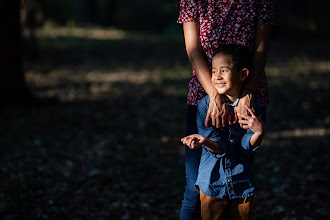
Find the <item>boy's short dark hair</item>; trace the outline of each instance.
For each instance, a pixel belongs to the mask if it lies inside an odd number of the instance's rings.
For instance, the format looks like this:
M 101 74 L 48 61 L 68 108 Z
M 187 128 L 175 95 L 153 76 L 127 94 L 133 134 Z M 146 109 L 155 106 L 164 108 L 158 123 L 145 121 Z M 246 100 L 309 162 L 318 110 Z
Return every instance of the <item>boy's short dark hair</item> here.
M 222 53 L 220 54 L 228 55 L 232 57 L 232 61 L 235 67 L 239 69 L 248 68 L 250 71 L 252 64 L 252 57 L 250 52 L 248 48 L 243 46 L 231 44 L 223 44 L 225 45 L 220 45 L 215 51 L 213 55 L 213 57 L 217 54 Z

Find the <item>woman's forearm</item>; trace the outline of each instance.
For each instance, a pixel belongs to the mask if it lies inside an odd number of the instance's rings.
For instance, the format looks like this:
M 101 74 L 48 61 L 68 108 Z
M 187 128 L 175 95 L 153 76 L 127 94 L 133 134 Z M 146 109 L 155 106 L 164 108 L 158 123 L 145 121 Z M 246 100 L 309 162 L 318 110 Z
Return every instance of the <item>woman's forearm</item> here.
M 255 43 L 255 47 L 253 52 L 252 69 L 252 70 L 244 87 L 251 90 L 256 91 L 260 82 L 262 74 L 264 71 L 266 65 L 270 36 L 270 32 L 271 28 L 269 25 L 259 24 L 257 28 Z
M 214 96 L 218 93 L 217 92 L 213 85 L 212 86 L 211 77 L 211 72 L 208 61 L 207 60 L 205 56 L 200 43 L 199 30 L 199 24 L 196 22 L 189 22 L 183 24 L 184 34 L 185 38 L 185 42 L 187 54 L 198 79 L 205 91 L 209 96 Z
M 199 54 L 195 53 L 197 54 L 191 54 L 189 57 L 189 59 L 195 72 L 198 79 L 205 91 L 209 96 L 215 96 L 217 93 L 217 91 L 213 85 L 211 81 L 211 72 L 208 64 L 203 54 Z

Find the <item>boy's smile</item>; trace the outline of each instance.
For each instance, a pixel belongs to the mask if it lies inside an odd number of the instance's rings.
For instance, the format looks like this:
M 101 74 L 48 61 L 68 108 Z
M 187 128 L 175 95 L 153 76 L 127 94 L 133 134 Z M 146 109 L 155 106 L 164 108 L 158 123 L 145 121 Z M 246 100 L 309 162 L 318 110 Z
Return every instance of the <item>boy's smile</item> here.
M 220 54 L 216 54 L 212 61 L 212 83 L 217 90 L 219 94 L 224 94 L 228 96 L 228 97 L 231 101 L 235 101 L 238 97 L 240 92 L 241 86 L 243 82 L 246 77 L 243 77 L 244 74 L 241 74 L 241 70 L 240 72 L 237 68 L 236 69 L 232 61 L 232 57 L 228 55 L 226 55 L 219 53 Z

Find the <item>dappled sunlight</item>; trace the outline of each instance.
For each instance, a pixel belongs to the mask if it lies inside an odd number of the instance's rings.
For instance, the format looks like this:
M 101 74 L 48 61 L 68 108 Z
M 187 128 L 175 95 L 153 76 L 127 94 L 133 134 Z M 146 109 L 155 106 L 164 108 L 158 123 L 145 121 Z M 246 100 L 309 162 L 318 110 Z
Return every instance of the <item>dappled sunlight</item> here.
M 306 58 L 302 58 L 296 57 L 297 58 L 292 58 L 292 59 L 285 62 L 278 62 L 275 64 L 268 65 L 266 68 L 267 76 L 276 77 L 285 76 L 294 77 L 295 75 L 306 76 L 311 76 L 311 73 L 326 74 L 330 73 L 330 60 L 320 61 L 321 60 L 314 61 Z
M 266 134 L 266 137 L 269 138 L 273 139 L 278 138 L 287 138 L 296 137 L 300 138 L 317 137 L 323 137 L 330 136 L 330 129 L 322 128 L 310 128 L 306 129 L 285 130 L 277 132 L 270 132 Z
M 46 22 L 42 28 L 38 29 L 36 33 L 38 37 L 47 37 L 51 38 L 68 37 L 80 38 L 98 40 L 116 40 L 125 39 L 129 36 L 125 31 L 117 29 L 114 27 L 105 28 L 97 27 L 72 27 L 68 26 L 54 27 L 53 23 L 47 22 Z
M 188 77 L 181 71 L 182 67 L 178 67 L 178 70 L 155 68 L 142 68 L 138 69 L 134 68 L 117 68 L 113 70 L 109 68 L 97 69 L 82 68 L 85 66 L 81 65 L 77 66 L 62 68 L 57 68 L 55 67 L 46 74 L 44 74 L 33 69 L 26 69 L 26 81 L 30 86 L 32 91 L 41 97 L 57 95 L 62 101 L 86 100 L 90 100 L 117 96 L 115 97 L 129 95 L 129 96 L 146 94 L 150 89 L 157 90 L 161 93 L 174 96 L 186 96 L 187 88 L 182 84 L 188 82 Z
M 130 216 L 135 219 L 146 213 L 154 219 L 177 219 L 184 188 L 184 146 L 180 141 L 185 132 L 185 119 L 187 87 L 191 70 L 184 47 L 184 41 L 162 36 L 147 38 L 136 35 L 139 40 L 135 41 L 124 31 L 106 28 L 46 27 L 39 31 L 41 58 L 34 60 L 25 60 L 26 81 L 33 94 L 39 97 L 57 97 L 61 103 L 48 106 L 4 110 L 0 122 L 5 125 L 1 129 L 4 138 L 0 139 L 2 144 L 11 144 L 12 148 L 3 150 L 11 153 L 2 154 L 1 165 L 15 161 L 15 165 L 1 171 L 6 180 L 2 183 L 3 189 L 11 195 L 3 206 L 11 205 L 10 201 L 19 197 L 21 201 L 33 202 L 37 205 L 52 204 L 49 210 L 59 209 L 66 213 L 74 212 L 80 204 L 86 204 L 95 213 L 108 217 L 110 213 L 119 218 L 130 208 Z M 328 192 L 329 153 L 330 121 L 328 109 L 330 65 L 329 59 L 304 56 L 289 56 L 284 59 L 275 59 L 281 55 L 271 52 L 270 61 L 266 69 L 270 90 L 271 102 L 267 109 L 266 123 L 268 130 L 261 148 L 257 152 L 255 158 L 256 177 L 258 188 L 256 219 L 268 219 L 294 216 L 299 212 L 301 216 L 324 216 L 328 204 L 325 196 Z M 276 42 L 284 48 L 291 42 Z M 310 213 L 316 206 L 321 214 Z M 31 195 L 31 189 L 40 193 Z M 297 204 L 301 206 L 301 210 L 296 209 Z

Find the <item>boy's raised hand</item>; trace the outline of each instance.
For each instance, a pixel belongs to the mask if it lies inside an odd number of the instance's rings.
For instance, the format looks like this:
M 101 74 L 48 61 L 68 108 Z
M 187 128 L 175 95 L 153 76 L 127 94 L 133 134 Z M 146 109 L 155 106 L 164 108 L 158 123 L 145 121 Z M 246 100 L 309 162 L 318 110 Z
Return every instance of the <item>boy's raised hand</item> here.
M 251 116 L 244 114 L 237 113 L 240 119 L 239 122 L 241 125 L 243 129 L 249 129 L 255 133 L 260 134 L 261 134 L 265 133 L 265 129 L 264 124 L 259 118 L 255 116 L 254 112 L 246 105 L 245 106 L 245 107 L 250 114 Z
M 198 149 L 202 147 L 202 143 L 205 141 L 205 137 L 201 135 L 197 134 L 193 134 L 188 136 L 187 136 L 181 139 L 181 142 L 186 145 L 191 149 Z
M 249 111 L 247 110 L 245 106 L 250 106 L 250 108 L 254 113 L 255 107 L 254 98 L 253 94 L 249 91 L 243 90 L 242 96 L 241 97 L 239 101 L 237 106 L 235 107 L 235 111 L 237 114 L 239 118 L 239 121 L 243 121 L 241 115 L 249 115 Z M 243 128 L 243 124 L 240 122 L 239 122 L 241 127 Z M 238 114 L 239 113 L 241 114 Z

